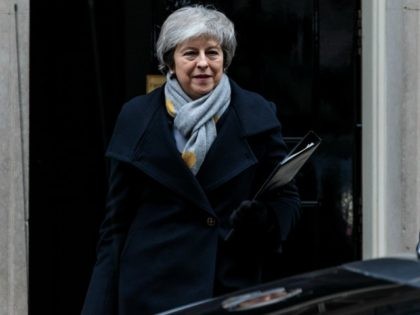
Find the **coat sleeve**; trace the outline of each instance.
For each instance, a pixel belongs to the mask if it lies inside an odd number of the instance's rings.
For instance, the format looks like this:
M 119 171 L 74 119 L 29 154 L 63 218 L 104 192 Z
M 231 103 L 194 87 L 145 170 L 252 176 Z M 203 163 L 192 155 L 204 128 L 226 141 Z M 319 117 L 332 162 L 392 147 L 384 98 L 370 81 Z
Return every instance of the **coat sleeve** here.
M 274 189 L 268 193 L 263 194 L 259 199 L 274 213 L 275 223 L 276 227 L 270 235 L 274 242 L 276 248 L 281 249 L 282 242 L 286 240 L 291 232 L 295 227 L 300 217 L 301 207 L 301 202 L 297 187 L 294 180 L 289 183 L 281 187 Z M 266 132 L 258 137 L 258 139 L 254 139 L 254 143 L 258 142 L 260 147 L 259 152 L 265 152 L 258 157 L 260 161 L 260 178 L 258 186 L 264 181 L 274 168 L 288 153 L 288 149 L 284 141 L 281 129 L 281 125 L 279 122 L 278 126 Z M 272 103 L 273 112 L 275 113 L 275 107 Z M 265 147 L 262 150 L 261 146 Z
M 117 291 L 119 259 L 125 240 L 132 214 L 133 203 L 131 196 L 132 186 L 130 183 L 130 172 L 127 163 L 114 159 L 110 159 L 109 186 L 107 197 L 105 217 L 100 227 L 96 261 L 93 271 L 83 308 L 81 314 L 84 315 L 113 315 L 117 314 Z

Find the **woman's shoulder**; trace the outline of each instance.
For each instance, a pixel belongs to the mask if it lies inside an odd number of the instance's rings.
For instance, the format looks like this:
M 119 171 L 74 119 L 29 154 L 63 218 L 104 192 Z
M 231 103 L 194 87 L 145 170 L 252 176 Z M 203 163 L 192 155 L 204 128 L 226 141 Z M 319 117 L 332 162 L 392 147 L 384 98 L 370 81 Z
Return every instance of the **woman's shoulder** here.
M 162 93 L 159 88 L 148 94 L 136 96 L 127 101 L 122 107 L 120 112 L 116 120 L 112 136 L 108 146 L 107 155 L 122 156 L 126 157 L 130 155 L 138 140 L 146 129 L 148 124 L 157 108 L 162 104 Z
M 252 91 L 244 89 L 232 80 L 231 79 L 232 100 L 232 104 L 239 117 L 247 134 L 252 134 L 274 128 L 280 127 L 280 123 L 277 117 L 277 113 L 275 104 L 264 97 L 262 95 Z
M 156 106 L 152 105 L 159 105 L 162 101 L 163 93 L 161 88 L 156 89 L 151 92 L 147 94 L 142 95 L 138 95 L 133 97 L 123 104 L 118 119 L 121 119 L 121 115 L 123 117 L 127 116 L 127 118 L 132 118 L 133 116 L 142 115 L 142 116 Z
M 261 108 L 269 108 L 271 111 L 274 107 L 275 109 L 274 103 L 266 99 L 265 97 L 258 93 L 254 91 L 249 90 L 242 87 L 237 83 L 234 80 L 230 79 L 231 88 L 233 97 L 238 97 L 241 102 L 246 104 L 246 105 L 255 107 L 257 106 Z

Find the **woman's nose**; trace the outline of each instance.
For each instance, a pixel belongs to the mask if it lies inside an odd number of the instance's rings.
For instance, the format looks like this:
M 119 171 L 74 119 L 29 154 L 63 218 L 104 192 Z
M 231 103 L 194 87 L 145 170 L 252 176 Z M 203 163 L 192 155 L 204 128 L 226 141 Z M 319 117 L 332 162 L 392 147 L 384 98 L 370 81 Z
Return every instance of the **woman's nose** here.
M 206 53 L 201 53 L 198 55 L 197 66 L 200 68 L 204 68 L 208 66 L 208 62 L 207 57 L 205 54 Z

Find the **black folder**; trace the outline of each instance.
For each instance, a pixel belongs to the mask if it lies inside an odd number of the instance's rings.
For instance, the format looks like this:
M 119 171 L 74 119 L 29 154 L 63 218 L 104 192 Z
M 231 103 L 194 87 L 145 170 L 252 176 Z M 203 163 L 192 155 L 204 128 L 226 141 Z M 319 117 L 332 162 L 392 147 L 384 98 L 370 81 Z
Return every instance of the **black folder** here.
M 295 176 L 321 143 L 321 139 L 314 131 L 309 131 L 288 154 L 284 159 L 279 162 L 255 195 L 253 199 L 257 199 L 260 195 L 273 189 L 284 185 L 290 182 Z M 234 232 L 234 229 L 231 229 L 224 240 L 230 239 Z
M 284 159 L 279 162 L 253 198 L 257 200 L 260 195 L 275 188 L 282 186 L 290 182 L 318 147 L 321 143 L 321 139 L 314 131 L 309 131 L 289 153 Z

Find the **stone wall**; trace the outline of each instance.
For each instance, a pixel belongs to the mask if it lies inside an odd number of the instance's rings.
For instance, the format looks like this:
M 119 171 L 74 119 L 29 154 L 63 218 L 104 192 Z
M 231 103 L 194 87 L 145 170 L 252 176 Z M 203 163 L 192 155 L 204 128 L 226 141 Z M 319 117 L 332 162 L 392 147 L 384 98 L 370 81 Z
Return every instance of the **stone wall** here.
M 400 247 L 402 251 L 406 251 L 410 253 L 414 252 L 416 243 L 420 232 L 420 0 L 410 0 L 403 3 L 402 14 L 403 27 L 400 35 L 403 41 L 402 46 L 403 51 L 402 64 L 402 79 L 403 85 L 402 92 L 402 102 L 395 105 L 402 107 L 401 120 L 402 146 L 401 148 L 402 156 L 402 188 L 403 194 L 402 198 L 403 202 L 401 217 L 402 224 L 401 229 L 402 233 Z
M 363 258 L 386 256 L 415 256 L 415 248 L 418 241 L 420 229 L 420 22 L 420 0 L 371 0 L 362 2 L 362 52 L 363 141 Z
M 28 99 L 29 93 L 29 0 L 0 0 L 0 315 L 16 315 L 28 313 L 27 301 L 28 275 L 28 164 L 29 103 Z
M 387 221 L 388 231 L 386 241 L 387 255 L 403 254 L 414 255 L 420 229 L 420 109 L 420 0 L 406 0 L 400 1 L 388 0 L 386 10 L 386 42 L 387 92 L 387 119 L 388 133 L 387 153 L 389 157 L 387 182 L 389 183 L 387 209 Z

